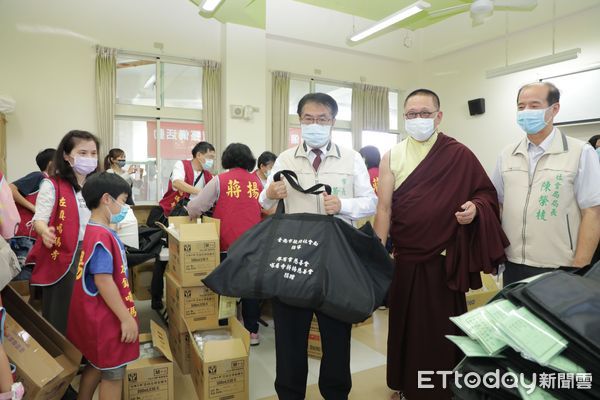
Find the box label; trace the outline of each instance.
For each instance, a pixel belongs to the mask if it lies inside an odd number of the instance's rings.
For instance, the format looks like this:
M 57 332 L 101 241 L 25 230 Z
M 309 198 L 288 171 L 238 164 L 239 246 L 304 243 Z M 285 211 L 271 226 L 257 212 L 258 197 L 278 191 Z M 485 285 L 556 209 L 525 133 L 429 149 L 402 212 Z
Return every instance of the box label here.
M 247 369 L 245 360 L 241 359 L 230 360 L 212 363 L 208 365 L 208 375 L 207 379 L 208 383 L 208 394 L 209 398 L 221 398 L 228 395 L 234 395 L 238 393 L 242 393 L 246 390 L 245 386 Z
M 158 367 L 156 368 L 144 368 L 144 370 L 135 370 L 127 373 L 127 382 L 129 395 L 129 399 L 158 400 L 167 399 L 169 395 L 169 368 L 165 367 Z

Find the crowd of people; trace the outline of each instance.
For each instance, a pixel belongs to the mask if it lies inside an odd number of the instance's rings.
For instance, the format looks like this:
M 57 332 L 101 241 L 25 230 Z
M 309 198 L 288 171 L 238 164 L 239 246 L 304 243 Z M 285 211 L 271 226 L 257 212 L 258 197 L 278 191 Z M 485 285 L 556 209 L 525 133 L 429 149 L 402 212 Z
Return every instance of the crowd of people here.
M 439 130 L 443 115 L 439 95 L 428 89 L 416 89 L 405 98 L 403 111 L 407 136 L 383 155 L 372 145 L 357 151 L 339 146 L 330 139 L 339 106 L 327 93 L 309 93 L 299 101 L 297 112 L 301 127 L 301 143 L 277 155 L 267 150 L 256 159 L 247 144 L 230 143 L 220 157 L 223 172 L 214 175 L 217 150 L 210 142 L 199 142 L 191 151 L 192 158 L 175 162 L 166 192 L 148 219 L 148 225 L 182 213 L 193 218 L 209 211 L 221 221 L 220 237 L 221 261 L 238 237 L 272 213 L 280 200 L 285 203 L 285 213 L 331 214 L 353 225 L 362 218 L 374 216 L 374 230 L 384 245 L 389 242 L 396 267 L 388 298 L 389 316 L 387 384 L 393 390 L 392 399 L 450 399 L 452 394 L 438 383 L 424 395 L 418 387 L 417 373 L 421 370 L 452 370 L 461 355 L 445 335 L 459 334 L 449 318 L 467 312 L 464 293 L 479 283 L 479 272 L 498 274 L 503 271 L 505 285 L 556 268 L 579 268 L 592 263 L 600 235 L 600 135 L 593 136 L 588 143 L 564 135 L 552 122 L 560 110 L 560 92 L 549 82 L 524 85 L 517 94 L 517 122 L 524 132 L 524 138 L 500 151 L 493 175 L 489 178 L 475 155 L 464 145 Z M 122 221 L 132 204 L 132 188 L 139 184 L 144 172 L 139 166 L 127 165 L 125 151 L 116 148 L 108 151 L 101 168 L 99 140 L 90 132 L 74 130 L 66 134 L 55 149 L 45 149 L 35 157 L 39 170 L 9 184 L 20 221 L 16 232 L 5 236 L 24 267 L 17 279 L 24 279 L 39 290 L 43 317 L 75 344 L 85 358 L 78 399 L 91 399 L 98 385 L 101 399 L 119 399 L 126 364 L 139 356 L 137 313 L 128 282 L 128 271 L 124 245 L 111 226 Z M 328 400 L 347 399 L 352 387 L 350 364 L 351 325 L 310 309 L 293 307 L 273 298 L 276 350 L 276 390 L 280 399 L 304 399 L 306 391 L 308 330 L 314 313 L 319 321 L 323 350 L 319 380 L 321 395 Z M 285 179 L 274 181 L 273 176 L 281 170 L 294 170 L 302 187 L 324 182 L 336 190 L 311 197 L 294 190 Z M 259 329 L 260 307 L 257 299 L 242 299 L 242 315 L 253 345 L 260 344 Z M 0 396 L 11 391 L 12 382 L 4 377 L 8 361 L 0 345 Z M 152 308 L 162 309 L 162 285 L 153 291 Z

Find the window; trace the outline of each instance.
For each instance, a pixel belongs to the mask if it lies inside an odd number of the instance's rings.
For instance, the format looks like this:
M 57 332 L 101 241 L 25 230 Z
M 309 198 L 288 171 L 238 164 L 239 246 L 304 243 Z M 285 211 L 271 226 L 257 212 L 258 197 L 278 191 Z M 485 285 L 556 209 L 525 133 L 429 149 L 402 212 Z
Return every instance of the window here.
M 385 132 L 369 131 L 362 131 L 362 147 L 370 145 L 377 147 L 382 157 L 388 151 L 398 142 L 398 134 Z
M 399 93 L 395 90 L 389 90 L 389 132 L 383 132 L 363 131 L 359 143 L 354 143 L 351 130 L 352 112 L 352 89 L 351 84 L 331 81 L 322 81 L 315 79 L 300 77 L 290 78 L 289 115 L 290 132 L 288 147 L 297 146 L 301 141 L 301 131 L 296 111 L 298 103 L 305 94 L 315 92 L 327 93 L 335 99 L 338 104 L 338 112 L 335 125 L 332 134 L 332 141 L 341 146 L 357 150 L 366 145 L 376 145 L 382 154 L 389 150 L 399 139 L 398 123 L 399 119 Z
M 117 89 L 114 145 L 125 151 L 128 165 L 135 165 L 144 170 L 141 176 L 137 175 L 133 189 L 134 201 L 138 204 L 156 203 L 163 195 L 166 190 L 173 166 L 176 161 L 191 158 L 191 150 L 196 143 L 205 139 L 204 126 L 202 122 L 202 68 L 199 63 L 185 60 L 171 60 L 122 54 L 117 59 Z
M 338 113 L 335 120 L 344 121 L 351 121 L 351 112 L 352 88 L 329 84 L 326 84 L 315 82 L 314 88 L 314 92 L 326 93 L 335 99 L 338 105 Z

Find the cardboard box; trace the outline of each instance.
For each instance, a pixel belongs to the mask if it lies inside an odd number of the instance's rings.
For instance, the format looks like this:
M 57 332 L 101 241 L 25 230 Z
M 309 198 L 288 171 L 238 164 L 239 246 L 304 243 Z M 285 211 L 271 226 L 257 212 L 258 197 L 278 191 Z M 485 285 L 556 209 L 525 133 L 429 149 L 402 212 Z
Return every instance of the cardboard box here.
M 151 297 L 150 289 L 154 267 L 155 260 L 151 260 L 135 266 L 130 268 L 131 274 L 131 286 L 132 292 L 137 300 L 150 300 L 152 296 Z
M 467 310 L 470 311 L 484 305 L 496 295 L 502 288 L 502 279 L 488 274 L 481 273 L 481 277 L 483 285 L 482 288 L 475 290 L 470 290 L 466 295 Z
M 160 356 L 156 357 L 139 359 L 127 365 L 123 391 L 125 400 L 174 400 L 174 387 L 173 358 L 169 344 L 168 337 L 164 329 L 151 320 L 151 334 L 140 334 L 140 344 L 151 342 L 155 349 L 159 350 Z
M 221 327 L 230 330 L 233 338 L 228 340 L 206 342 L 202 353 L 192 336 L 190 340 L 192 349 L 191 354 L 192 368 L 191 375 L 198 397 L 203 400 L 218 400 L 222 399 L 233 400 L 249 400 L 249 362 L 248 358 L 249 346 L 249 333 L 236 318 L 230 318 L 228 327 Z
M 25 400 L 60 400 L 77 372 L 81 361 L 81 353 L 62 335 L 25 302 L 15 290 L 9 285 L 2 292 L 3 305 L 6 309 L 8 314 L 5 321 L 5 333 L 4 348 L 11 362 L 16 365 L 16 381 L 22 382 L 25 388 Z
M 178 330 L 177 326 L 180 326 L 183 322 L 175 321 L 175 319 L 181 319 L 176 315 L 169 318 L 169 341 L 173 356 L 183 375 L 189 374 L 191 370 L 191 353 L 190 336 L 187 328 L 182 331 Z M 183 325 L 185 325 L 184 321 Z
M 168 271 L 175 275 L 179 282 L 185 287 L 192 287 L 201 285 L 201 279 L 205 278 L 220 262 L 220 256 L 219 237 L 215 223 L 203 223 L 199 224 L 190 222 L 188 217 L 173 217 L 169 219 L 169 223 L 175 226 L 176 230 L 167 229 L 169 246 L 169 262 L 167 268 Z
M 313 317 L 310 328 L 309 332 L 308 343 L 308 356 L 312 358 L 321 359 L 322 357 L 322 348 L 321 337 L 320 333 L 317 319 L 314 314 Z
M 205 286 L 183 287 L 176 277 L 170 272 L 166 273 L 166 295 L 167 311 L 171 324 L 175 325 L 179 332 L 183 332 L 188 328 L 192 330 L 205 330 L 219 327 L 219 296 L 211 290 Z

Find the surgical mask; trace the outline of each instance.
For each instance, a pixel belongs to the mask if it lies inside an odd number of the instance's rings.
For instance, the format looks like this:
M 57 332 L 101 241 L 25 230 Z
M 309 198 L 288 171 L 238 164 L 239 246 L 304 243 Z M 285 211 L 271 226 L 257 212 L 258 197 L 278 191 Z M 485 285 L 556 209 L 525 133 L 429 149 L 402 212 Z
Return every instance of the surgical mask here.
M 547 108 L 543 109 L 528 109 L 522 110 L 517 112 L 517 122 L 522 129 L 529 135 L 537 134 L 544 129 L 547 124 L 545 120 L 545 112 L 549 109 Z
M 108 208 L 110 215 L 110 223 L 115 224 L 117 224 L 123 221 L 128 213 L 130 208 L 127 204 L 123 204 L 118 214 L 112 214 Z M 112 200 L 116 202 L 115 198 Z
M 600 147 L 595 149 L 597 153 L 599 158 L 600 158 Z
M 266 170 L 266 172 L 264 174 L 266 178 L 269 178 L 271 176 L 272 172 L 272 170 L 270 169 L 268 170 Z
M 74 162 L 72 166 L 75 172 L 81 175 L 87 176 L 88 175 L 97 169 L 98 163 L 97 158 L 91 157 L 82 157 L 76 156 L 74 158 Z
M 117 160 L 117 163 L 120 168 L 123 168 L 126 164 L 126 160 Z
M 213 167 L 214 163 L 214 160 L 212 159 L 206 159 L 204 163 L 203 164 L 203 169 L 205 169 L 209 170 Z
M 434 120 L 433 118 L 416 118 L 412 119 L 405 119 L 405 129 L 408 134 L 414 139 L 421 142 L 428 140 L 435 131 Z
M 309 146 L 313 148 L 319 148 L 325 146 L 329 142 L 330 138 L 331 125 L 321 125 L 316 123 L 308 125 L 302 124 L 301 127 L 301 132 L 302 138 L 307 144 Z

